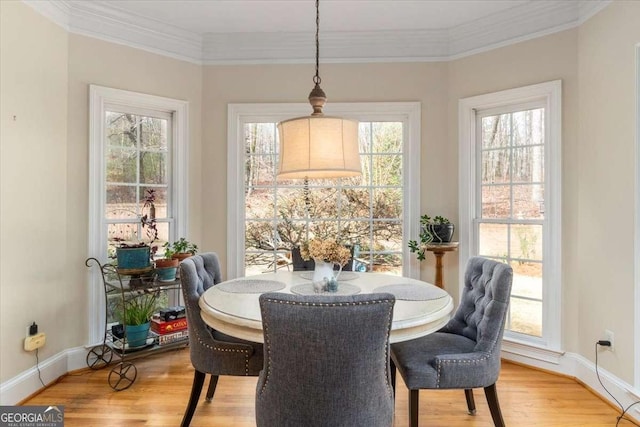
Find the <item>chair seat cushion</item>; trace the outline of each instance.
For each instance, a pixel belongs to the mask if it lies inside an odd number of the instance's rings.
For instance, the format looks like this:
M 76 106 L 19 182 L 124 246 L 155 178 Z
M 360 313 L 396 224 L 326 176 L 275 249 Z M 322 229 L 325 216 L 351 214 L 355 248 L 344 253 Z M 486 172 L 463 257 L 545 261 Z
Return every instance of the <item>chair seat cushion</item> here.
M 475 341 L 460 335 L 437 332 L 420 338 L 391 345 L 391 356 L 406 385 L 410 389 L 431 389 L 440 388 L 436 363 L 436 357 L 449 354 L 458 354 L 473 353 L 476 345 Z

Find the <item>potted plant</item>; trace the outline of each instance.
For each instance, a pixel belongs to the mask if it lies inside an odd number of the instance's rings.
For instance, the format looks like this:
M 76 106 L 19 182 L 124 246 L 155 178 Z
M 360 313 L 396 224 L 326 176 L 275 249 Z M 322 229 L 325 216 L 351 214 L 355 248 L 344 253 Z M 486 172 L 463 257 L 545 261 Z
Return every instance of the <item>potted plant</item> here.
M 454 230 L 454 225 L 446 218 L 442 216 L 436 216 L 431 220 L 427 215 L 423 215 L 426 219 L 427 224 L 426 225 L 430 230 L 433 236 L 433 240 L 432 243 L 447 243 L 451 242 L 453 236 Z M 422 224 L 422 217 L 421 222 Z
M 151 259 L 150 246 L 144 243 L 130 243 L 126 241 L 122 241 L 116 249 L 116 256 L 118 268 L 118 271 L 123 274 L 138 274 L 151 269 L 150 260 Z
M 421 261 L 425 259 L 425 254 L 426 246 L 430 244 L 450 243 L 454 232 L 454 225 L 446 218 L 442 216 L 437 216 L 433 218 L 425 214 L 421 216 L 420 221 L 421 227 L 420 238 L 420 242 L 413 240 L 409 240 L 408 245 L 412 253 L 417 253 L 417 259 Z
M 180 261 L 197 253 L 198 249 L 197 245 L 194 244 L 188 241 L 182 236 L 179 240 L 172 243 L 166 242 L 163 246 L 165 249 L 165 258 L 166 256 L 166 250 L 170 250 L 172 253 L 172 258 L 177 259 Z
M 174 251 L 167 246 L 164 253 L 164 258 L 159 259 L 155 260 L 155 270 L 158 276 L 158 280 L 162 282 L 170 282 L 175 280 L 177 270 L 180 260 L 174 257 L 173 259 Z
M 158 232 L 155 215 L 155 206 L 154 204 L 156 195 L 154 189 L 147 189 L 145 195 L 143 209 L 148 209 L 149 213 L 141 216 L 140 221 L 149 241 L 148 243 L 144 242 L 132 241 L 136 239 L 125 239 L 117 237 L 113 241 L 120 242 L 116 250 L 117 263 L 119 272 L 125 274 L 137 274 L 151 270 L 151 262 L 158 247 L 152 244 L 158 239 Z
M 122 323 L 125 328 L 125 333 L 126 341 L 130 348 L 144 346 L 147 342 L 147 338 L 150 327 L 150 321 L 156 309 L 156 298 L 155 294 L 142 294 L 144 295 L 134 297 L 131 299 L 123 302 L 122 313 Z

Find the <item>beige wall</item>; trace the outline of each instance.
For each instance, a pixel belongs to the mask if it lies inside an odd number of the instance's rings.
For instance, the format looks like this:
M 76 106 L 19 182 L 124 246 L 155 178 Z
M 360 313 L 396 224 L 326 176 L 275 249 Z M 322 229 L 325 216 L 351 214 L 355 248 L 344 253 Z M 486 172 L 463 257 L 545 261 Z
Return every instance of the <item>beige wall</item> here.
M 35 319 L 50 336 L 41 356 L 47 358 L 67 348 L 86 344 L 87 255 L 88 156 L 88 84 L 96 84 L 190 101 L 190 237 L 205 251 L 218 251 L 226 267 L 226 151 L 227 104 L 247 102 L 304 102 L 312 86 L 313 65 L 199 66 L 65 32 L 19 2 L 0 2 L 2 55 L 2 119 L 1 288 L 0 381 L 4 381 L 33 366 L 33 356 L 20 350 L 25 327 Z M 457 105 L 460 98 L 556 79 L 563 80 L 563 348 L 593 360 L 593 345 L 605 328 L 615 331 L 617 351 L 601 358 L 604 367 L 629 383 L 633 374 L 633 174 L 633 42 L 639 41 L 640 2 L 615 2 L 582 27 L 446 63 L 321 64 L 322 83 L 330 102 L 389 101 L 420 101 L 422 105 L 422 211 L 458 219 L 458 174 Z M 447 289 L 457 295 L 457 253 L 445 257 Z M 612 233 L 598 227 L 613 215 L 616 225 L 622 225 L 624 233 Z M 422 278 L 432 279 L 434 261 L 423 263 Z M 24 248 L 28 258 L 13 251 Z M 57 206 L 45 210 L 39 206 Z
M 576 241 L 575 283 L 577 308 L 579 313 L 579 328 L 574 329 L 579 338 L 579 346 L 576 351 L 594 361 L 594 342 L 601 337 L 605 328 L 615 333 L 615 353 L 603 352 L 600 360 L 605 368 L 627 382 L 632 383 L 634 362 L 634 262 L 639 262 L 634 256 L 634 201 L 639 189 L 634 186 L 635 148 L 635 46 L 640 43 L 640 2 L 618 0 L 580 27 L 578 51 L 579 91 L 579 149 L 575 153 L 578 159 L 577 176 L 579 184 L 576 188 L 578 199 L 574 217 L 576 232 L 566 237 Z M 636 359 L 635 368 L 640 370 L 640 361 Z
M 27 326 L 34 320 L 48 336 L 48 343 L 39 353 L 40 361 L 76 344 L 75 330 L 77 307 L 71 307 L 68 295 L 76 293 L 76 284 L 67 279 L 71 258 L 66 251 L 67 221 L 67 85 L 68 35 L 64 30 L 34 12 L 22 3 L 1 1 L 0 6 L 0 159 L 0 190 L 2 197 L 0 205 L 0 326 L 0 380 L 5 380 L 35 365 L 35 354 L 23 351 L 23 342 Z

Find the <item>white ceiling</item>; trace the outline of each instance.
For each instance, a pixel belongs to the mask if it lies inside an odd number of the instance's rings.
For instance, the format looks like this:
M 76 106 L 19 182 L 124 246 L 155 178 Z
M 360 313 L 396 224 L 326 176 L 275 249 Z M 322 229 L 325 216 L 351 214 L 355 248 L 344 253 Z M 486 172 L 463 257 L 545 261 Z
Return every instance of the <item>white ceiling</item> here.
M 200 34 L 212 33 L 265 32 L 313 32 L 315 28 L 315 9 L 314 0 L 234 1 L 225 0 L 211 1 L 182 1 L 166 0 L 162 1 L 116 0 L 108 2 L 109 7 L 129 14 L 152 19 Z M 473 1 L 465 0 L 452 1 L 388 0 L 367 1 L 337 0 L 320 0 L 321 30 L 326 31 L 360 31 L 426 29 L 442 29 L 457 26 L 526 3 L 526 0 Z M 106 1 L 94 1 L 105 5 Z
M 198 63 L 270 63 L 311 62 L 314 56 L 315 12 L 314 0 L 70 0 L 23 0 L 28 4 L 70 31 Z M 452 59 L 577 26 L 609 4 L 605 0 L 320 0 L 320 17 L 321 61 L 327 62 L 404 61 L 432 61 Z

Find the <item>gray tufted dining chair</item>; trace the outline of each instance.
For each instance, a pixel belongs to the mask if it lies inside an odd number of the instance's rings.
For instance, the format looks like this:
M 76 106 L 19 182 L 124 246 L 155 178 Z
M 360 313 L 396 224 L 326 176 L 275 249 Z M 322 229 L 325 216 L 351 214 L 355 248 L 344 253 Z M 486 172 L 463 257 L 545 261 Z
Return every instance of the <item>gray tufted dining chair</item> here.
M 393 423 L 394 402 L 389 369 L 389 337 L 395 299 L 393 295 L 384 293 L 347 296 L 303 296 L 280 293 L 267 293 L 260 296 L 260 303 L 265 344 L 264 369 L 259 377 L 256 392 L 256 419 L 258 427 L 390 427 Z
M 450 321 L 438 332 L 413 340 L 391 345 L 392 374 L 395 379 L 395 364 L 409 390 L 409 405 L 410 427 L 418 427 L 418 405 L 419 389 L 464 389 L 470 415 L 475 413 L 475 405 L 472 389 L 483 387 L 495 427 L 501 427 L 505 425 L 500 408 L 495 384 L 500 373 L 500 350 L 511 290 L 513 273 L 510 265 L 479 257 L 474 257 L 469 260 L 464 277 L 464 287 L 459 307 Z
M 223 334 L 208 327 L 201 318 L 199 303 L 200 295 L 209 288 L 221 282 L 221 276 L 219 260 L 216 253 L 204 253 L 187 258 L 180 263 L 180 276 L 186 311 L 189 335 L 190 360 L 195 370 L 192 388 L 188 404 L 181 425 L 185 427 L 189 425 L 194 414 L 206 375 L 211 373 L 211 377 L 206 397 L 207 403 L 212 401 L 219 375 L 244 376 L 257 376 L 262 368 L 263 360 L 262 344 L 255 343 L 237 339 Z

